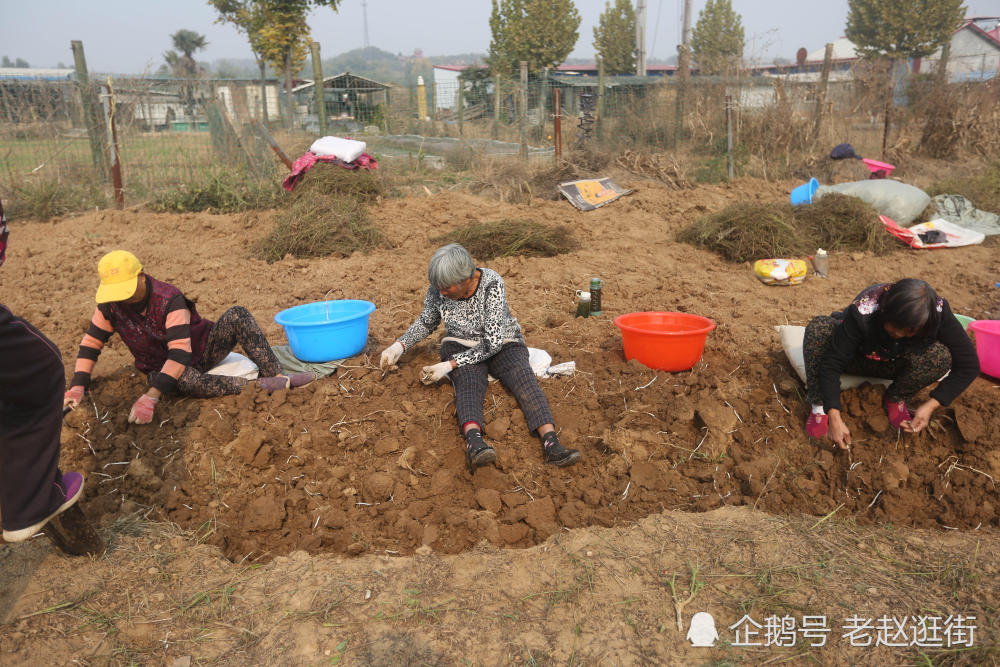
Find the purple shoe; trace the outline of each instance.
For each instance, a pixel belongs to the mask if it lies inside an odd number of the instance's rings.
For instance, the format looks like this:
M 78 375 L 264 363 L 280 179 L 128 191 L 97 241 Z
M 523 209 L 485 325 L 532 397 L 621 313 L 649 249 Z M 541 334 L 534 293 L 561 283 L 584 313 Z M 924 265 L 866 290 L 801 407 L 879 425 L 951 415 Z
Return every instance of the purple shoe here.
M 64 500 L 56 510 L 42 520 L 30 526 L 16 530 L 3 530 L 3 539 L 8 542 L 19 542 L 27 540 L 36 534 L 51 520 L 75 504 L 82 494 L 84 483 L 84 476 L 76 471 L 62 474 L 60 481 L 55 482 L 61 493 Z

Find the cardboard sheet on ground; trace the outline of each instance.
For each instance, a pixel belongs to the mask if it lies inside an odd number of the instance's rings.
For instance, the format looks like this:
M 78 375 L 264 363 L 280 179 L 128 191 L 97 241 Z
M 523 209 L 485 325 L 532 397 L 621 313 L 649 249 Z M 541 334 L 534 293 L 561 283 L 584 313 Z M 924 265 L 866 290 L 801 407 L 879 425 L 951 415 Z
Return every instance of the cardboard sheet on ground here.
M 559 184 L 558 189 L 577 209 L 584 211 L 589 211 L 605 205 L 625 195 L 630 194 L 633 190 L 621 188 L 610 179 L 606 178 L 573 181 Z
M 782 347 L 788 359 L 803 383 L 806 383 L 806 375 L 803 348 L 803 342 L 805 327 L 789 325 L 774 326 L 780 337 Z M 859 386 L 865 383 L 880 384 L 887 386 L 892 383 L 889 379 L 842 374 L 841 379 L 841 391 Z
M 914 249 L 925 249 L 952 248 L 983 243 L 985 236 L 983 233 L 965 228 L 943 219 L 938 219 L 904 228 L 900 227 L 894 220 L 882 214 L 880 218 L 887 231 Z M 938 230 L 946 236 L 944 241 L 929 244 L 920 238 L 920 234 Z

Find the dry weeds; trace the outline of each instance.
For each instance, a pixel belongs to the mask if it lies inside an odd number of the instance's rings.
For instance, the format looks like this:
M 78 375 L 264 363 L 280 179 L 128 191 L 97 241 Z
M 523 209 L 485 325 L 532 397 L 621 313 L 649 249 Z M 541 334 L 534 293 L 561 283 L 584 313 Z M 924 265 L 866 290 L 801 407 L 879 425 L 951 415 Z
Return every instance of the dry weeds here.
M 433 240 L 443 243 L 455 242 L 462 244 L 476 259 L 487 260 L 499 257 L 517 256 L 532 257 L 550 257 L 569 252 L 579 246 L 569 228 L 564 226 L 548 226 L 528 220 L 518 219 L 506 219 L 497 221 L 474 223 L 454 230 Z

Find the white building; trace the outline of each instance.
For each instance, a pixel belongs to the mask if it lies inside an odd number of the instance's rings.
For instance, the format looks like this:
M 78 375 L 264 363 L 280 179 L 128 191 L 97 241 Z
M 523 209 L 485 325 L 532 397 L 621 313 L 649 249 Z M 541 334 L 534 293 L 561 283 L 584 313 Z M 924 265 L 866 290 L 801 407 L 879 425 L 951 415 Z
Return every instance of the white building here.
M 954 82 L 961 81 L 981 81 L 996 77 L 1000 68 L 1000 17 L 975 17 L 967 19 L 959 29 L 952 36 L 948 61 L 949 80 Z M 941 56 L 940 49 L 924 60 L 919 68 L 924 71 L 934 71 Z

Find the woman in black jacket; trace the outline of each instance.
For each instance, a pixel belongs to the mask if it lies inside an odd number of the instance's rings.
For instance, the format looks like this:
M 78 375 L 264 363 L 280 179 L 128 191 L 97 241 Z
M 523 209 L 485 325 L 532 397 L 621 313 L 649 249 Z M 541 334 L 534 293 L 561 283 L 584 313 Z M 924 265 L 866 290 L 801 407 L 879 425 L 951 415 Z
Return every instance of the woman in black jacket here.
M 885 393 L 884 404 L 890 423 L 896 428 L 915 433 L 926 427 L 935 409 L 949 405 L 979 374 L 979 363 L 975 348 L 945 299 L 939 297 L 930 285 L 921 280 L 908 278 L 896 282 L 873 285 L 860 293 L 844 311 L 814 318 L 806 328 L 803 345 L 807 382 L 807 397 L 812 407 L 806 425 L 807 435 L 814 438 L 828 437 L 843 450 L 851 445 L 851 433 L 841 416 L 840 375 L 846 373 L 892 379 Z M 922 389 L 946 375 L 930 393 L 930 398 L 911 413 L 907 404 Z

